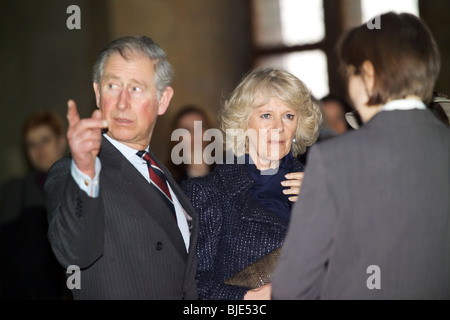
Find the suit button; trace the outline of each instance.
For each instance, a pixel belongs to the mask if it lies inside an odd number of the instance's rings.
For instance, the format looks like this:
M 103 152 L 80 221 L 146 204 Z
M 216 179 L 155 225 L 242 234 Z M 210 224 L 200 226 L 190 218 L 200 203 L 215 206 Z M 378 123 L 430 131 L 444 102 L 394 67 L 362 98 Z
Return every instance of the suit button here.
M 163 248 L 163 243 L 159 241 L 160 242 L 157 242 L 156 246 L 156 250 L 159 251 L 161 251 Z

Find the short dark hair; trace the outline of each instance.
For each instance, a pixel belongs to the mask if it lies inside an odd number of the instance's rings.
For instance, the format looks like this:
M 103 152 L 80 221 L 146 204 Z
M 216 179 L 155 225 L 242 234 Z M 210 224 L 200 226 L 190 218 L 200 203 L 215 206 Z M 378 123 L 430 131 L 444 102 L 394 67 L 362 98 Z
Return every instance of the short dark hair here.
M 414 15 L 406 13 L 398 14 L 390 12 L 380 16 L 380 29 L 371 29 L 365 24 L 352 29 L 341 38 L 337 48 L 341 63 L 341 70 L 348 80 L 349 67 L 354 67 L 354 75 L 363 73 L 362 66 L 365 61 L 370 61 L 374 67 L 375 75 L 374 87 L 367 106 L 385 104 L 390 99 L 401 99 L 411 95 L 419 96 L 427 105 L 432 99 L 433 91 L 438 77 L 441 64 L 439 49 L 432 34 L 424 22 Z
M 31 114 L 27 117 L 22 126 L 22 138 L 24 142 L 28 133 L 28 132 L 35 128 L 42 126 L 46 126 L 50 128 L 54 133 L 58 137 L 64 136 L 65 132 L 65 126 L 61 116 L 53 110 L 39 110 Z

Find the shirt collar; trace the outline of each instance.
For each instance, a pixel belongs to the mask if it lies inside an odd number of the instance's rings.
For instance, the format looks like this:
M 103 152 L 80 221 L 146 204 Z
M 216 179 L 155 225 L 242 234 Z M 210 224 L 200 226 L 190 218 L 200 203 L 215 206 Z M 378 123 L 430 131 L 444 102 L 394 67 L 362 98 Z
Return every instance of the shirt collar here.
M 382 107 L 381 107 L 380 111 L 386 111 L 401 110 L 422 109 L 422 110 L 426 109 L 426 105 L 421 101 L 416 99 L 401 99 L 397 100 L 393 100 L 387 103 Z
M 115 147 L 119 150 L 122 155 L 130 161 L 136 162 L 135 161 L 139 158 L 136 154 L 137 150 L 134 149 L 112 138 L 105 133 L 103 133 L 103 136 Z M 148 152 L 149 148 L 149 146 L 144 150 Z

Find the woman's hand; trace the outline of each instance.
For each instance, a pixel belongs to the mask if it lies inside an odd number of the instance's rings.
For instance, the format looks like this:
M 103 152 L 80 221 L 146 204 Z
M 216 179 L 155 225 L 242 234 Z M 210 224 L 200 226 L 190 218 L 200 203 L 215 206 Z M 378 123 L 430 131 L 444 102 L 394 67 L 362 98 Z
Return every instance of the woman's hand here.
M 290 188 L 283 190 L 283 193 L 287 195 L 294 195 L 290 197 L 289 196 L 289 201 L 294 202 L 298 201 L 298 195 L 300 192 L 301 186 L 303 181 L 304 173 L 302 172 L 294 172 L 286 175 L 285 176 L 287 180 L 281 182 L 281 184 L 285 187 L 290 187 Z
M 271 284 L 269 283 L 258 288 L 247 291 L 247 292 L 244 297 L 244 300 L 271 300 Z

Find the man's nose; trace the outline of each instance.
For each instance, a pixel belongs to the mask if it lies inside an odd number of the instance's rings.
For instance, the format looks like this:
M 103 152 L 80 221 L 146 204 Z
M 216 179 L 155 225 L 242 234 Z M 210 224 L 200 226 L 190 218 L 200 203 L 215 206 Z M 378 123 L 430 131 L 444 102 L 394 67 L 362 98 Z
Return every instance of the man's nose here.
M 124 89 L 122 89 L 120 95 L 119 94 L 119 99 L 117 103 L 118 110 L 119 109 L 126 109 L 129 105 L 129 94 L 128 90 Z

